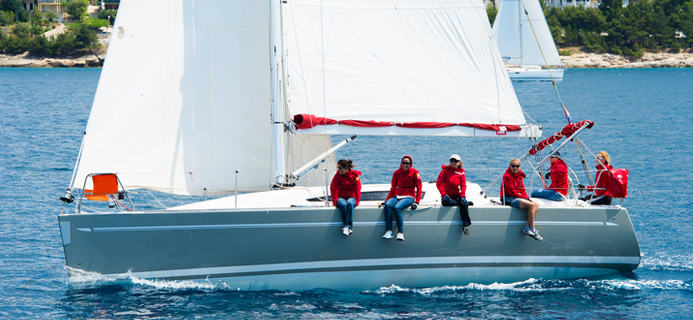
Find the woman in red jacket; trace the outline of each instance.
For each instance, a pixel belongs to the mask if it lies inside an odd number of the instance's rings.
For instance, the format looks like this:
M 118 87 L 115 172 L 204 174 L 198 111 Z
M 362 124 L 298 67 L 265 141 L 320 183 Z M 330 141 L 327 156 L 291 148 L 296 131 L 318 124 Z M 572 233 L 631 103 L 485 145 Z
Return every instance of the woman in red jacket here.
M 546 189 L 533 190 L 530 197 L 539 198 L 543 198 L 554 201 L 563 201 L 567 195 L 569 187 L 568 170 L 567 166 L 560 156 L 560 152 L 557 152 L 549 158 L 550 164 L 550 169 L 544 178 L 551 179 L 551 185 Z
M 397 236 L 397 240 L 404 241 L 403 230 L 403 219 L 401 211 L 405 208 L 411 206 L 412 211 L 417 208 L 422 196 L 422 182 L 418 170 L 412 168 L 413 162 L 410 156 L 405 155 L 401 161 L 400 168 L 396 170 L 393 174 L 390 191 L 385 202 L 385 209 L 384 213 L 385 217 L 387 230 L 382 238 L 389 239 L 393 238 L 392 225 L 392 213 L 394 210 L 398 231 Z
M 337 164 L 338 171 L 332 179 L 330 191 L 332 195 L 332 201 L 334 206 L 338 207 L 342 215 L 344 224 L 342 230 L 344 236 L 349 236 L 353 231 L 353 218 L 354 208 L 359 205 L 361 194 L 361 183 L 359 178 L 360 172 L 352 169 L 354 166 L 352 160 L 340 159 Z
M 511 159 L 509 167 L 504 174 L 501 189 L 501 201 L 505 204 L 517 208 L 527 210 L 527 223 L 521 233 L 531 236 L 538 240 L 543 240 L 534 226 L 534 221 L 538 211 L 539 205 L 537 202 L 530 200 L 526 193 L 523 180 L 526 176 L 520 168 L 520 160 L 516 159 Z
M 450 164 L 447 166 L 444 165 L 440 168 L 442 169 L 437 179 L 436 186 L 441 196 L 441 204 L 444 206 L 459 206 L 461 218 L 463 224 L 462 230 L 465 235 L 469 235 L 468 227 L 472 224 L 468 212 L 468 202 L 466 198 L 466 182 L 465 171 L 462 167 L 462 162 L 460 156 L 454 153 L 450 158 Z
M 610 159 L 608 153 L 604 151 L 602 151 L 597 154 L 596 160 L 597 166 L 596 186 L 586 186 L 578 185 L 578 188 L 588 190 L 594 193 L 582 199 L 592 204 L 606 205 L 610 205 L 612 201 L 611 195 L 609 192 L 609 170 L 614 169 L 610 164 Z

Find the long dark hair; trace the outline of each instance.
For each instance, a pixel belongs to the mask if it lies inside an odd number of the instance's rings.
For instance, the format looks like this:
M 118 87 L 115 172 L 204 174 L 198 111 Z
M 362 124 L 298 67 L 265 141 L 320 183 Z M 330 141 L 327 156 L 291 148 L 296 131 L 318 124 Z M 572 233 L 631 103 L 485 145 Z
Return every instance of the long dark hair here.
M 350 169 L 354 167 L 353 162 L 352 160 L 340 159 L 337 163 L 338 167 L 341 167 Z

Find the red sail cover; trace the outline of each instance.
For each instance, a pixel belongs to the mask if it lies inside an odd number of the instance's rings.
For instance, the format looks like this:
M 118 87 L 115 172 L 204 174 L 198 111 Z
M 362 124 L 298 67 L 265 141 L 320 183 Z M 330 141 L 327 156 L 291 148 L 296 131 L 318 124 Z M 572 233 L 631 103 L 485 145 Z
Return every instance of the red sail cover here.
M 528 152 L 530 155 L 534 155 L 539 151 L 544 149 L 547 146 L 565 137 L 570 137 L 573 133 L 586 124 L 588 124 L 588 128 L 592 127 L 594 123 L 588 120 L 583 120 L 583 121 L 576 123 L 569 124 L 566 126 L 559 132 L 553 135 L 548 138 L 543 140 L 531 148 Z
M 496 131 L 520 131 L 522 126 L 516 125 L 496 125 L 484 124 L 462 123 L 427 122 L 413 122 L 401 123 L 380 121 L 364 120 L 336 120 L 317 116 L 309 114 L 298 114 L 294 116 L 294 122 L 297 129 L 309 129 L 319 125 L 333 125 L 335 124 L 358 127 L 386 127 L 395 126 L 407 128 L 422 128 L 426 129 L 441 128 L 456 126 L 462 126 L 475 128 L 483 130 Z
M 629 169 L 610 169 L 609 172 L 609 194 L 614 198 L 627 198 L 627 189 Z

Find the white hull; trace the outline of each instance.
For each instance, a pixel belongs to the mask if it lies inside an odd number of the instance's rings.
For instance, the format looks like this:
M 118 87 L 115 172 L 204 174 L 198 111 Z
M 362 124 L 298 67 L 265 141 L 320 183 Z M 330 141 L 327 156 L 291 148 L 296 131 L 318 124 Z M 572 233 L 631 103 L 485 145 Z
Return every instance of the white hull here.
M 521 67 L 519 68 L 505 68 L 509 76 L 512 81 L 551 81 L 553 76 L 553 80 L 557 82 L 562 81 L 565 69 L 550 69 L 550 72 L 548 69 L 534 68 L 527 68 Z

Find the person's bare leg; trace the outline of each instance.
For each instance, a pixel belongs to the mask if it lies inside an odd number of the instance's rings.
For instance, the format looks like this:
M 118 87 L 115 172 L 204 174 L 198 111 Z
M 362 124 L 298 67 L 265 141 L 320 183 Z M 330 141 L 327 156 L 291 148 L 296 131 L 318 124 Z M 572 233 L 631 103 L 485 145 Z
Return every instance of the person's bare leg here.
M 535 229 L 534 225 L 534 221 L 536 217 L 538 211 L 538 207 L 539 207 L 538 203 L 534 201 L 522 199 L 520 204 L 520 208 L 522 209 L 526 209 L 527 211 L 527 225 L 528 225 L 530 229 Z

